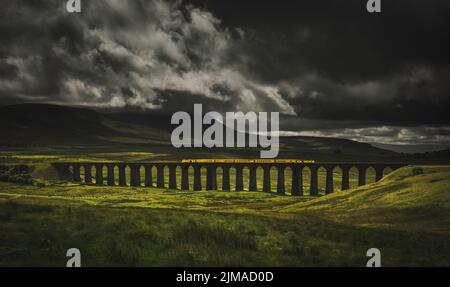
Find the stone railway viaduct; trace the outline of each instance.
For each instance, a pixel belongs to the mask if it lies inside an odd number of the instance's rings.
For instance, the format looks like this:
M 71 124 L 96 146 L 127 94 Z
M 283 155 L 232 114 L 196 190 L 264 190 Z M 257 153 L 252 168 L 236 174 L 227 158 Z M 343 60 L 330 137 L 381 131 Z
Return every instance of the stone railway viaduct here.
M 285 194 L 285 169 L 290 168 L 292 172 L 292 185 L 291 195 L 300 196 L 304 195 L 303 178 L 303 168 L 309 168 L 310 172 L 309 195 L 318 195 L 318 170 L 322 167 L 326 170 L 325 189 L 326 194 L 332 193 L 334 189 L 333 171 L 336 167 L 342 170 L 341 190 L 349 189 L 350 183 L 350 168 L 355 167 L 358 171 L 358 186 L 366 185 L 366 170 L 372 167 L 375 171 L 375 180 L 379 181 L 383 176 L 383 172 L 385 168 L 397 169 L 407 165 L 399 163 L 282 163 L 213 163 L 167 162 L 122 163 L 80 162 L 61 162 L 53 164 L 59 171 L 76 182 L 83 182 L 91 185 L 94 178 L 97 185 L 116 186 L 116 170 L 118 170 L 118 186 L 128 186 L 127 182 L 134 187 L 144 186 L 149 187 L 154 186 L 152 170 L 156 166 L 156 187 L 161 188 L 177 189 L 177 168 L 181 168 L 181 190 L 190 190 L 189 168 L 193 168 L 193 191 L 202 190 L 202 168 L 206 168 L 206 190 L 217 190 L 217 169 L 222 168 L 222 191 L 230 191 L 230 169 L 235 168 L 235 191 L 244 191 L 244 168 L 248 168 L 248 191 L 257 191 L 257 168 L 263 168 L 263 191 L 267 192 L 271 191 L 271 182 L 270 171 L 274 166 L 277 170 L 277 176 L 276 189 L 279 194 Z M 165 186 L 164 168 L 168 168 L 168 186 Z M 95 167 L 96 172 L 93 178 L 91 170 Z M 143 183 L 141 176 L 142 166 L 144 170 Z M 126 169 L 130 170 L 128 179 Z M 106 178 L 103 171 L 106 166 Z M 81 169 L 85 170 L 82 178 Z

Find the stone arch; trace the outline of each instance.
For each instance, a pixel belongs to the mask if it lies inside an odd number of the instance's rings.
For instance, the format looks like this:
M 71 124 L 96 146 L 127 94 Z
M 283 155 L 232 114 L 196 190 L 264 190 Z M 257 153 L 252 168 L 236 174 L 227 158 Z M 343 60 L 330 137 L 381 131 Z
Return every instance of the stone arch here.
M 291 167 L 290 166 L 286 166 L 284 169 L 284 179 L 285 193 L 288 194 L 292 195 L 292 172 L 293 172 Z
M 156 165 L 152 165 L 151 169 L 152 181 L 152 186 L 155 187 L 156 187 L 157 179 L 157 169 Z
M 188 168 L 189 185 L 189 190 L 194 190 L 194 167 L 191 165 L 189 165 Z
M 218 191 L 222 191 L 223 185 L 223 167 L 221 166 L 216 166 L 216 181 L 217 189 Z
M 201 183 L 202 187 L 201 190 L 206 190 L 206 181 L 207 169 L 203 164 L 201 167 Z
M 262 166 L 258 165 L 256 168 L 256 178 L 257 184 L 256 184 L 258 192 L 259 191 L 263 190 L 263 185 L 264 171 Z
M 103 164 L 102 167 L 102 174 L 103 180 L 106 180 L 108 176 L 108 169 L 107 164 Z
M 317 169 L 318 187 L 318 194 L 325 194 L 326 181 L 327 173 L 327 167 L 325 166 L 319 166 L 318 171 Z
M 145 184 L 145 166 L 141 164 L 142 165 L 139 165 L 138 169 L 140 182 L 140 186 L 146 185 Z
M 75 165 L 69 164 L 64 169 L 65 172 L 70 180 L 75 182 L 79 182 L 81 181 L 80 176 L 79 170 Z
M 72 164 L 69 164 L 66 168 L 67 172 L 71 177 L 73 180 L 74 176 L 75 169 L 74 166 Z
M 375 167 L 371 166 L 368 166 L 365 171 L 365 180 L 366 184 L 368 184 L 376 182 L 376 172 Z
M 97 170 L 97 165 L 93 164 L 91 166 L 91 170 L 92 182 L 93 184 L 97 184 L 96 174 Z
M 233 164 L 233 166 L 230 166 L 229 170 L 230 182 L 230 191 L 236 191 L 236 177 L 237 171 L 236 173 L 236 168 Z
M 273 165 L 271 166 L 270 167 L 270 180 L 271 178 L 270 192 L 273 192 L 277 190 L 278 174 L 278 170 L 277 166 Z
M 164 188 L 168 188 L 169 186 L 169 166 L 165 164 L 163 166 L 164 185 Z
M 80 165 L 80 178 L 83 183 L 85 182 L 86 178 L 86 170 L 84 165 Z
M 243 190 L 245 191 L 249 191 L 250 177 L 250 167 L 246 165 L 242 167 L 243 186 Z
M 181 190 L 182 188 L 181 189 L 182 175 L 182 167 L 180 165 L 176 165 L 175 170 L 176 177 L 177 189 Z
M 302 180 L 301 183 L 303 187 L 304 194 L 312 195 L 310 193 L 311 171 L 311 167 L 309 166 L 304 166 L 301 171 L 302 176 Z
M 343 169 L 341 166 L 337 165 L 337 166 L 332 167 L 333 171 L 333 181 L 334 191 L 337 191 L 342 190 Z
M 351 166 L 349 170 L 349 188 L 352 189 L 358 187 L 359 173 L 359 171 L 357 167 L 355 166 Z
M 131 184 L 131 167 L 127 164 L 125 167 L 125 178 L 126 178 L 125 182 L 126 186 L 130 186 Z

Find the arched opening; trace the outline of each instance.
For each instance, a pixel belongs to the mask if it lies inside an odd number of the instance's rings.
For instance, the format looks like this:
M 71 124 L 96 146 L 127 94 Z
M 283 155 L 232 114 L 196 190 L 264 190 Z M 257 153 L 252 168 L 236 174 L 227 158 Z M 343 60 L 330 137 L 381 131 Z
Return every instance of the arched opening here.
M 86 171 L 84 166 L 80 166 L 80 177 L 82 182 L 85 182 L 86 176 Z
M 153 165 L 151 169 L 152 182 L 152 186 L 155 187 L 157 186 L 157 167 Z
M 289 166 L 284 169 L 284 177 L 285 193 L 288 194 L 292 195 L 292 170 Z
M 92 165 L 91 167 L 92 183 L 97 184 L 97 167 L 98 169 L 97 165 Z M 101 183 L 100 181 L 99 183 Z
M 125 168 L 126 181 L 126 185 L 129 186 L 131 185 L 131 169 L 129 165 L 128 164 Z
M 108 176 L 108 169 L 106 165 L 103 165 L 102 168 L 102 173 L 103 183 L 107 182 Z
M 217 189 L 218 191 L 222 191 L 223 183 L 223 168 L 220 166 L 219 165 L 216 169 L 216 181 Z
M 108 177 L 108 168 L 105 163 L 103 166 L 102 164 L 102 175 L 104 182 Z
M 349 173 L 349 187 L 350 189 L 358 187 L 359 179 L 359 172 L 357 168 L 353 166 L 353 167 L 350 168 Z
M 244 191 L 249 191 L 250 174 L 250 170 L 249 167 L 245 166 L 243 169 L 242 173 L 243 179 L 243 187 Z
M 207 172 L 207 168 L 203 166 L 201 168 L 201 180 L 202 190 L 206 190 L 206 182 Z
M 366 170 L 365 175 L 366 181 L 365 179 L 366 184 L 374 183 L 376 180 L 376 173 L 374 168 L 372 167 L 368 167 Z
M 333 168 L 333 183 L 334 191 L 338 191 L 342 189 L 342 168 L 338 166 L 337 166 Z
M 383 177 L 387 175 L 393 171 L 394 170 L 390 167 L 385 167 L 383 170 L 382 175 L 383 173 Z
M 230 191 L 236 191 L 236 168 L 234 167 L 230 167 L 229 173 L 230 177 Z
M 167 188 L 169 187 L 169 172 L 170 174 L 169 168 L 166 164 L 163 168 L 164 182 L 164 187 Z
M 258 192 L 259 191 L 263 190 L 263 186 L 264 172 L 263 168 L 260 166 L 258 166 L 256 170 L 257 187 Z
M 67 171 L 69 174 L 71 178 L 71 181 L 74 177 L 74 167 L 71 165 L 69 165 Z
M 302 169 L 302 182 L 300 182 L 302 185 L 304 194 L 306 194 L 310 195 L 310 187 L 311 175 L 311 171 L 310 167 L 306 166 Z
M 189 183 L 189 190 L 194 190 L 194 168 L 191 166 L 190 165 L 188 169 Z
M 318 182 L 318 194 L 325 194 L 326 184 L 327 171 L 325 167 L 321 166 L 318 170 L 317 172 Z
M 271 185 L 270 192 L 276 191 L 277 190 L 278 178 L 278 170 L 276 166 L 272 166 L 270 169 L 270 173 Z
M 182 176 L 182 170 L 181 166 L 177 165 L 179 166 L 176 166 L 175 173 L 176 171 L 176 177 L 177 189 L 181 190 Z

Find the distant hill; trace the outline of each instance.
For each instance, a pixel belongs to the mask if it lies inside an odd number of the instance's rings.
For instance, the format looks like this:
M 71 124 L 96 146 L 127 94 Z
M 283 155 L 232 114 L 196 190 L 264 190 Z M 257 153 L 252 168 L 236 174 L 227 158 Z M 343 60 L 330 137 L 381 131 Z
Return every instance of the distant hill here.
M 443 144 L 439 145 L 435 144 L 425 144 L 403 145 L 388 144 L 378 143 L 370 143 L 371 145 L 384 149 L 402 153 L 414 154 L 417 153 L 430 153 L 437 152 L 441 150 L 445 150 L 450 148 L 450 144 Z
M 115 147 L 119 146 L 123 149 L 132 150 L 136 149 L 168 154 L 169 157 L 183 158 L 220 157 L 250 158 L 259 157 L 260 148 L 246 149 L 239 148 L 231 149 L 215 149 L 213 154 L 210 149 L 174 149 L 170 142 L 170 134 L 173 127 L 170 123 L 170 116 L 156 113 L 101 113 L 90 109 L 44 104 L 23 104 L 0 107 L 0 145 L 7 146 L 55 146 L 68 147 L 78 145 Z M 296 136 L 280 138 L 280 158 L 297 158 L 336 161 L 356 160 L 361 161 L 404 161 L 406 156 L 368 144 L 345 139 Z
M 37 144 L 44 143 L 73 143 L 98 142 L 100 138 L 114 132 L 103 124 L 99 115 L 92 110 L 43 104 L 22 104 L 3 107 L 0 108 L 0 130 L 2 143 L 33 143 Z
M 345 158 L 354 157 L 359 159 L 357 160 L 362 160 L 366 159 L 369 161 L 380 158 L 397 158 L 400 156 L 397 152 L 390 151 L 375 147 L 369 144 L 346 139 L 319 137 L 296 136 L 291 137 L 284 137 L 280 140 L 283 150 L 286 152 L 306 153 L 314 156 L 315 159 L 320 159 L 322 155 L 328 155 L 325 157 L 333 156 L 333 158 Z
M 69 145 L 92 145 L 136 142 L 134 143 L 147 142 L 151 142 L 152 140 L 164 138 L 161 134 L 157 135 L 153 135 L 147 130 L 142 132 L 142 127 L 135 125 L 130 125 L 117 121 L 90 109 L 44 104 L 21 104 L 8 106 L 0 107 L 0 133 L 1 135 L 0 144 L 7 145 Z

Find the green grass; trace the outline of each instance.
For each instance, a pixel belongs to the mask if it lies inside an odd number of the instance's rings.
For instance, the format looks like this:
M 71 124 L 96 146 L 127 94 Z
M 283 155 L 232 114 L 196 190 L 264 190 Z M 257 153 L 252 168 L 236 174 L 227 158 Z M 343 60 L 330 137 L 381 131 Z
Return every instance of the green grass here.
M 145 209 L 78 206 L 69 204 L 43 204 L 32 199 L 0 202 L 1 233 L 0 266 L 63 266 L 65 262 L 65 251 L 73 246 L 81 249 L 83 266 L 364 266 L 366 260 L 365 251 L 371 247 L 378 247 L 383 251 L 383 265 L 449 265 L 448 238 L 443 236 L 383 230 L 374 230 L 333 224 L 322 220 L 306 218 L 282 219 L 278 217 L 200 212 L 190 212 L 173 209 Z
M 0 266 L 65 266 L 65 253 L 68 248 L 76 247 L 81 249 L 83 266 L 364 266 L 367 260 L 365 254 L 367 249 L 377 247 L 382 251 L 382 266 L 450 266 L 450 167 L 405 167 L 386 176 L 382 181 L 347 191 L 341 191 L 317 198 L 281 196 L 274 193 L 252 192 L 185 191 L 150 188 L 112 187 L 77 184 L 57 180 L 57 174 L 49 165 L 54 159 L 39 155 L 25 158 L 5 156 L 3 164 L 28 164 L 34 167 L 32 175 L 40 184 L 26 185 L 0 181 Z M 103 157 L 97 155 L 85 156 L 90 160 Z M 125 153 L 122 157 L 133 156 Z
M 334 222 L 342 222 L 347 224 L 379 228 L 394 228 L 399 230 L 410 231 L 415 230 L 450 235 L 450 166 L 425 166 L 419 167 L 411 166 L 400 169 L 385 177 L 379 182 L 348 191 L 339 192 L 303 203 L 295 203 L 289 206 L 283 207 L 281 211 L 290 213 L 297 212 L 311 216 L 327 217 Z

